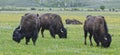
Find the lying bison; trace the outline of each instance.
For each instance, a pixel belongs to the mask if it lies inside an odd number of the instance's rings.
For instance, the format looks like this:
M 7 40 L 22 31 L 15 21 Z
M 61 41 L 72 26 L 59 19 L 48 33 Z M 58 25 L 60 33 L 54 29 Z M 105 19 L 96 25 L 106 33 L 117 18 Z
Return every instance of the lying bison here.
M 67 32 L 66 28 L 64 28 L 61 18 L 59 15 L 50 13 L 46 13 L 46 14 L 41 15 L 39 19 L 40 19 L 41 27 L 41 33 L 43 38 L 44 36 L 44 34 L 43 33 L 45 29 L 48 29 L 49 30 L 52 37 L 55 38 L 55 35 L 58 34 L 59 36 L 59 38 L 67 38 Z
M 67 19 L 65 20 L 66 24 L 81 24 L 83 23 L 75 19 Z
M 84 38 L 85 36 L 85 40 L 84 44 L 86 45 L 86 39 L 88 31 L 90 34 L 89 36 L 90 40 L 90 44 L 92 47 L 93 43 L 92 45 L 92 39 L 91 41 L 92 35 L 98 47 L 100 42 L 101 44 L 101 46 L 105 47 L 109 47 L 111 43 L 112 39 L 111 41 L 111 36 L 108 32 L 107 24 L 103 16 L 93 16 L 89 15 L 88 17 L 87 15 L 84 25 L 84 36 L 85 34 Z
M 19 43 L 21 40 L 21 38 L 22 40 L 25 36 L 26 42 L 27 45 L 30 40 L 31 37 L 34 45 L 35 45 L 36 39 L 37 39 L 39 30 L 40 24 L 39 25 L 40 22 L 37 14 L 32 14 L 28 13 L 26 14 L 23 16 L 22 16 L 20 24 L 14 31 L 13 34 L 13 40 Z

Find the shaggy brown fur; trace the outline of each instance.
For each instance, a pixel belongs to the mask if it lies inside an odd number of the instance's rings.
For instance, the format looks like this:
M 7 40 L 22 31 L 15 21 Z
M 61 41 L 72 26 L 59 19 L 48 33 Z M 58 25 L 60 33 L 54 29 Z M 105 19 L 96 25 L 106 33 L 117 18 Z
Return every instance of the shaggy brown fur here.
M 84 28 L 85 40 L 84 44 L 86 45 L 86 41 L 87 33 L 88 31 L 90 34 L 89 39 L 90 37 L 90 41 L 91 45 L 90 43 L 91 47 L 93 44 L 92 43 L 92 39 L 91 41 L 92 35 L 98 47 L 100 42 L 102 46 L 105 47 L 109 47 L 111 42 L 111 36 L 108 32 L 108 30 L 106 22 L 103 16 L 94 16 L 88 15 L 90 16 L 87 16 L 84 24 Z
M 59 15 L 50 13 L 46 13 L 46 14 L 41 15 L 39 19 L 40 19 L 41 27 L 41 33 L 43 38 L 44 36 L 44 34 L 43 33 L 45 29 L 48 29 L 49 30 L 52 37 L 55 38 L 55 34 L 58 34 L 60 38 L 67 38 L 67 32 L 63 25 L 61 18 Z
M 13 40 L 19 43 L 22 38 L 23 40 L 24 36 L 26 39 L 26 43 L 27 45 L 30 40 L 31 37 L 34 45 L 35 45 L 36 40 L 38 36 L 39 29 L 40 25 L 40 22 L 37 14 L 32 14 L 28 13 L 26 16 L 26 14 L 23 16 L 22 16 L 20 24 L 15 30 L 13 34 Z

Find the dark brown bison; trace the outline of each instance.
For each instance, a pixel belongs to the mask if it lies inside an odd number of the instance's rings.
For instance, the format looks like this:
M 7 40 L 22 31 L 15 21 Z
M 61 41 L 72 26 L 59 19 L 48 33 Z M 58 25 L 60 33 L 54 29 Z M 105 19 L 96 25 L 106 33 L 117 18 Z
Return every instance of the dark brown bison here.
M 85 37 L 84 35 L 85 39 L 84 43 L 86 46 L 86 39 L 88 31 L 90 34 L 89 36 L 90 42 L 91 47 L 93 44 L 92 43 L 92 39 L 91 41 L 92 35 L 98 47 L 100 42 L 101 44 L 101 46 L 105 47 L 109 47 L 111 43 L 112 39 L 111 40 L 111 36 L 108 32 L 107 24 L 103 16 L 94 16 L 88 15 L 86 18 L 84 25 L 84 31 Z
M 13 40 L 19 43 L 21 40 L 21 38 L 22 40 L 25 36 L 26 42 L 27 45 L 30 40 L 31 37 L 34 45 L 35 45 L 36 40 L 38 36 L 39 29 L 40 25 L 40 22 L 37 14 L 33 14 L 27 13 L 23 16 L 22 16 L 20 24 L 14 31 L 13 34 Z
M 67 19 L 65 20 L 66 24 L 81 24 L 83 23 L 75 19 Z
M 55 38 L 55 35 L 58 34 L 59 36 L 59 38 L 67 38 L 67 32 L 66 28 L 64 28 L 61 18 L 59 15 L 50 13 L 46 13 L 46 14 L 41 15 L 39 19 L 40 19 L 41 27 L 41 33 L 43 38 L 44 36 L 44 34 L 43 33 L 45 29 L 48 29 L 49 30 L 52 37 Z
M 86 18 L 85 22 L 84 23 L 84 33 L 85 37 L 84 35 L 85 39 L 84 43 L 86 46 L 86 41 L 87 33 L 89 32 L 90 33 L 89 38 L 90 38 L 90 42 L 91 44 L 89 45 L 93 45 L 92 42 L 91 37 L 92 39 L 93 31 L 93 30 L 94 18 L 95 20 L 94 16 L 88 15 Z

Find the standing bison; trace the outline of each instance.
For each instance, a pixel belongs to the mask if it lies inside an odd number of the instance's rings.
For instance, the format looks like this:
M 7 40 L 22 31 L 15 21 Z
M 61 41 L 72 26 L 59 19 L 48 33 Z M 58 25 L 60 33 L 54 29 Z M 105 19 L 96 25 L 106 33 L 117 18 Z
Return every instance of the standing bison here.
M 43 33 L 45 29 L 48 29 L 49 30 L 52 37 L 55 38 L 55 35 L 58 34 L 59 36 L 59 38 L 67 38 L 67 32 L 66 28 L 64 28 L 61 18 L 59 15 L 50 13 L 46 13 L 46 14 L 41 15 L 39 19 L 40 19 L 41 27 L 41 33 L 43 38 L 44 36 L 44 34 Z
M 37 14 L 33 14 L 27 13 L 23 16 L 22 16 L 20 24 L 14 31 L 13 34 L 13 40 L 19 43 L 21 40 L 21 38 L 22 40 L 25 36 L 26 42 L 27 45 L 30 40 L 31 37 L 34 45 L 35 45 L 36 40 L 38 36 L 39 29 L 40 25 L 40 22 Z
M 101 46 L 105 47 L 109 47 L 111 43 L 112 39 L 111 41 L 111 36 L 108 32 L 107 24 L 103 16 L 94 16 L 88 15 L 86 18 L 84 25 L 84 31 L 85 37 L 84 35 L 85 39 L 84 45 L 85 44 L 86 46 L 86 39 L 88 31 L 90 34 L 89 36 L 90 40 L 90 44 L 92 47 L 93 43 L 92 45 L 92 39 L 91 41 L 92 35 L 98 47 L 100 42 L 101 44 Z

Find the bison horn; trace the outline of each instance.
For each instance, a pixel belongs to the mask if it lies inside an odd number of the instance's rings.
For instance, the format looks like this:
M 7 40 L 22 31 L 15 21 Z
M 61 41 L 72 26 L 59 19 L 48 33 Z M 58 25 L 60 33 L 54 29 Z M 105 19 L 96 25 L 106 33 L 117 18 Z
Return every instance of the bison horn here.
M 60 31 L 63 33 L 62 27 Z
M 105 40 L 108 40 L 106 39 L 108 38 L 104 37 Z
M 20 32 L 21 28 L 20 26 L 18 30 L 19 30 Z

